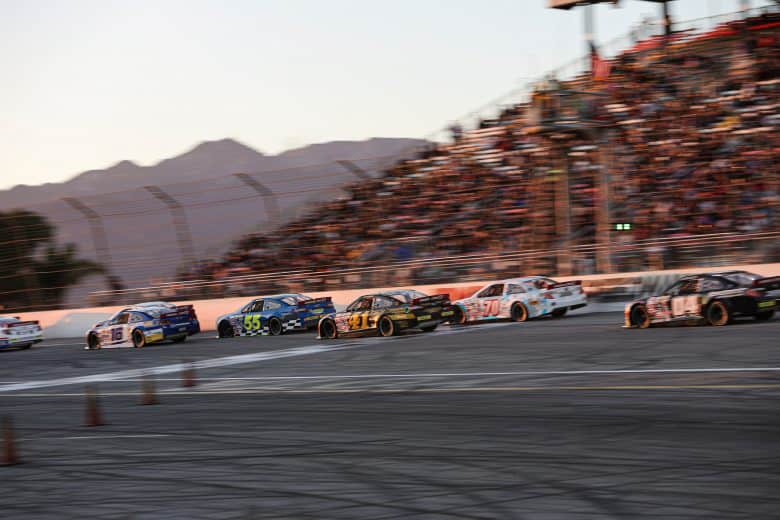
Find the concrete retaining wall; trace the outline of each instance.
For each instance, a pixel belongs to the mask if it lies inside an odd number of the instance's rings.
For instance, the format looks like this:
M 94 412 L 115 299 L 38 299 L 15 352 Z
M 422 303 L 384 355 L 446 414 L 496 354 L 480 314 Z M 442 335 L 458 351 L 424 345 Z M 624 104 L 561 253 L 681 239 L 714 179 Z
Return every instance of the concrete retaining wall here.
M 658 293 L 684 274 L 708 271 L 737 269 L 754 272 L 763 276 L 780 276 L 780 263 L 769 264 L 733 266 L 717 268 L 701 268 L 665 271 L 627 273 L 555 278 L 560 281 L 582 280 L 584 288 L 593 302 L 608 302 L 627 301 L 648 294 Z M 102 307 L 60 310 L 18 314 L 23 320 L 38 320 L 43 328 L 46 338 L 80 337 L 95 323 L 109 317 L 125 306 Z M 203 331 L 214 331 L 216 317 L 240 309 L 251 297 L 240 297 L 214 300 L 199 300 L 175 302 L 181 304 L 194 304 Z M 490 281 L 483 281 L 415 286 L 409 286 L 427 294 L 449 293 L 452 300 L 469 296 Z M 337 308 L 341 309 L 361 295 L 394 288 L 367 288 L 323 293 L 309 293 L 312 297 L 331 296 Z M 613 310 L 614 306 L 601 308 Z

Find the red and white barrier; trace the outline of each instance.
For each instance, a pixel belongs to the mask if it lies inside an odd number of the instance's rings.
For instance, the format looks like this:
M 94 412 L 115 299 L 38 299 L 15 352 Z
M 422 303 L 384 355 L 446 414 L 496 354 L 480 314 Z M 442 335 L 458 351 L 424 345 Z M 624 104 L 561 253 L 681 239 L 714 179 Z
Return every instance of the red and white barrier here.
M 109 317 L 125 306 L 104 307 L 69 309 L 18 314 L 21 320 L 38 320 L 44 331 L 45 339 L 81 337 L 92 325 Z M 780 276 L 780 263 L 767 264 L 745 265 L 644 272 L 591 275 L 554 278 L 559 281 L 582 280 L 585 291 L 591 294 L 606 285 L 653 278 L 661 280 L 684 274 L 696 273 L 710 271 L 745 270 L 765 276 Z M 216 319 L 220 316 L 240 309 L 251 297 L 232 298 L 173 302 L 180 305 L 193 305 L 201 324 L 201 331 L 214 331 L 216 326 Z M 492 280 L 414 286 L 408 286 L 404 288 L 415 289 L 427 294 L 435 294 L 448 293 L 452 300 L 468 297 Z M 344 290 L 340 291 L 307 293 L 313 297 L 331 296 L 337 309 L 341 309 L 362 295 L 398 288 L 385 287 Z

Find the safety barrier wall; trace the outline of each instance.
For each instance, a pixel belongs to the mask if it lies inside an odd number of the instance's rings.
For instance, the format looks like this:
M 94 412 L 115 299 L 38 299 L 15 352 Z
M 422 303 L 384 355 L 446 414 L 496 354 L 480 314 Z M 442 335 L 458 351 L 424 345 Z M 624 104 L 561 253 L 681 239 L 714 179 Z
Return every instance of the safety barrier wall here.
M 581 280 L 593 306 L 592 310 L 614 310 L 614 306 L 600 305 L 605 303 L 626 302 L 646 295 L 660 292 L 682 275 L 705 271 L 699 268 L 667 271 L 642 272 L 555 278 L 560 281 Z M 35 312 L 18 314 L 23 320 L 39 320 L 46 338 L 65 338 L 80 337 L 95 323 L 109 317 L 124 306 L 101 307 Z M 200 320 L 202 331 L 214 331 L 217 317 L 240 309 L 252 297 L 238 297 L 222 299 L 183 301 L 175 302 L 181 304 L 193 304 Z M 467 297 L 491 281 L 487 280 L 483 282 L 472 282 L 415 286 L 411 287 L 427 294 L 449 293 L 451 300 Z M 391 289 L 386 287 L 310 293 L 312 297 L 331 296 L 337 309 L 342 309 L 359 296 Z M 745 270 L 764 276 L 780 276 L 780 263 L 728 266 L 705 269 L 709 271 Z

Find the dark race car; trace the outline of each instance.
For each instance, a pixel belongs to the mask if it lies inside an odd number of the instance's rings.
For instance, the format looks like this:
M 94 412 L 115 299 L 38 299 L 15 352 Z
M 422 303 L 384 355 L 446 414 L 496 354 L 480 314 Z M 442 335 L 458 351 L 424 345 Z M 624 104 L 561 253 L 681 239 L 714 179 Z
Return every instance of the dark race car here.
M 276 294 L 262 297 L 251 301 L 235 312 L 218 317 L 216 321 L 216 327 L 220 338 L 239 336 L 278 335 L 291 331 L 300 331 L 314 329 L 321 316 L 335 312 L 335 308 L 330 297 L 312 298 L 302 294 Z
M 333 313 L 323 317 L 319 322 L 319 338 L 324 339 L 334 339 L 338 337 L 348 337 L 372 335 L 392 336 L 408 329 L 417 329 L 427 332 L 433 331 L 440 323 L 452 320 L 453 310 L 450 304 L 449 295 L 444 294 L 429 296 L 415 290 L 398 290 L 362 296 L 350 304 L 344 312 Z
M 715 326 L 726 325 L 736 317 L 751 316 L 758 320 L 768 320 L 774 315 L 780 296 L 780 277 L 763 278 L 758 275 L 743 271 L 728 271 L 684 276 L 661 294 L 628 304 L 625 309 L 625 326 L 632 328 L 646 328 L 653 325 L 677 322 L 705 323 Z

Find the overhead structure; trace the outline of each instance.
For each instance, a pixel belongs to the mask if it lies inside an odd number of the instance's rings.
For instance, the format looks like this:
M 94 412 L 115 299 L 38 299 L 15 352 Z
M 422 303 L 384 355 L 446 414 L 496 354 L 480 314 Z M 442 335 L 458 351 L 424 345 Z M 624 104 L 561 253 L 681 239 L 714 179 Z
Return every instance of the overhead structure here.
M 548 0 L 548 7 L 556 9 L 567 10 L 580 6 L 589 6 L 595 4 L 606 4 L 619 5 L 620 0 Z M 661 4 L 662 10 L 662 17 L 664 25 L 664 31 L 666 35 L 670 35 L 672 31 L 672 23 L 670 14 L 668 4 L 675 0 L 642 0 Z M 592 22 L 588 20 L 590 8 L 586 10 L 586 33 L 588 30 L 588 25 L 592 26 Z

